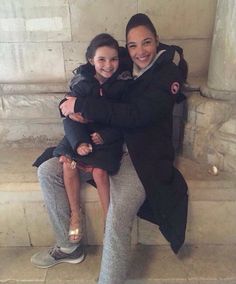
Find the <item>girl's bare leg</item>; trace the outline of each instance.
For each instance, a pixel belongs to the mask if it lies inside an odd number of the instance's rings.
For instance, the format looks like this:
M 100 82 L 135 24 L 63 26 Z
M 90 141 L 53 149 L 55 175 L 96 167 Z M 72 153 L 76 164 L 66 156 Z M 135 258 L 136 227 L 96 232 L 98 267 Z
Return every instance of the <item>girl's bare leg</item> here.
M 107 214 L 109 206 L 110 198 L 110 187 L 109 176 L 107 172 L 105 170 L 97 168 L 94 168 L 92 173 L 94 181 L 95 181 L 97 188 L 100 200 L 104 214 L 104 218 L 106 219 Z
M 80 207 L 80 183 L 79 172 L 76 166 L 75 162 L 67 158 L 68 157 L 61 156 L 59 161 L 63 163 L 63 175 L 64 183 L 68 198 L 71 211 L 70 225 L 69 234 L 69 238 L 70 242 L 75 243 L 79 242 L 81 240 L 82 236 L 82 217 Z

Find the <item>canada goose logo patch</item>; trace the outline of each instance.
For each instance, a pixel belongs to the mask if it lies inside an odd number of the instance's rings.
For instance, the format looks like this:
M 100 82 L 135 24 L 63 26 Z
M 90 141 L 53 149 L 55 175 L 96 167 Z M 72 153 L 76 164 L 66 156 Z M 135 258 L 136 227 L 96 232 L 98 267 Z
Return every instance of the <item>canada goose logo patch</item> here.
M 175 95 L 176 94 L 177 94 L 180 88 L 180 84 L 177 82 L 173 82 L 171 86 L 171 93 Z

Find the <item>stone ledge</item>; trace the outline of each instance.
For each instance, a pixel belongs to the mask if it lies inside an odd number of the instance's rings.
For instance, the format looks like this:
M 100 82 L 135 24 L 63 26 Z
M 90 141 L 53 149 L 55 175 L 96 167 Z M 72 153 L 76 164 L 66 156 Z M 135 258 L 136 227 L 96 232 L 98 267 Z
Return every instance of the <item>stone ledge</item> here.
M 203 201 L 230 200 L 236 200 L 236 191 L 234 190 L 236 186 L 236 179 L 232 174 L 220 171 L 218 176 L 213 176 L 209 174 L 207 165 L 195 162 L 189 159 L 179 156 L 176 161 L 176 167 L 179 168 L 185 177 L 189 186 L 190 199 L 194 201 L 205 200 Z M 38 191 L 39 189 L 36 173 L 36 168 L 31 166 L 36 158 L 40 155 L 47 146 L 44 147 L 26 148 L 18 147 L 14 148 L 4 147 L 0 148 L 0 158 L 1 156 L 0 165 L 0 191 L 11 192 L 17 192 Z
M 7 95 L 14 94 L 35 94 L 54 93 L 64 93 L 68 91 L 68 87 L 66 82 L 58 83 L 60 82 L 56 82 L 54 83 L 17 83 L 13 84 L 13 83 L 4 84 L 0 84 L 0 89 L 2 94 L 9 94 Z
M 42 152 L 43 148 L 26 148 L 18 146 L 14 148 L 5 147 L 0 149 L 0 209 L 2 218 L 0 220 L 0 246 L 43 246 L 50 245 L 54 240 L 45 207 L 44 207 L 42 194 L 39 188 L 35 169 L 31 165 L 35 158 Z M 190 196 L 186 242 L 190 244 L 235 244 L 236 226 L 236 205 L 235 178 L 225 173 L 220 172 L 219 176 L 212 176 L 207 173 L 207 167 L 190 160 L 179 157 L 176 162 L 177 166 L 185 176 L 189 187 L 189 196 Z M 84 241 L 87 244 L 102 244 L 103 236 L 103 230 L 102 211 L 96 190 L 89 184 L 83 186 L 81 193 L 82 202 L 85 215 L 85 219 L 86 233 Z M 132 243 L 154 244 L 167 244 L 163 236 L 159 233 L 156 225 L 137 218 L 135 222 L 132 237 Z M 38 229 L 45 232 L 45 235 L 38 234 Z M 12 214 L 12 212 L 17 212 L 17 214 Z
M 150 246 L 138 245 L 133 248 L 130 270 L 126 284 L 204 284 L 208 283 L 213 284 L 236 284 L 236 264 L 235 260 L 236 250 L 236 246 L 215 246 L 211 245 L 193 246 L 185 246 L 177 257 L 175 256 L 167 246 Z M 33 254 L 45 248 L 14 247 L 10 248 L 0 248 L 1 257 L 0 262 L 1 271 L 0 278 L 0 283 L 12 283 L 23 284 L 27 283 L 68 284 L 93 284 L 97 283 L 100 265 L 102 248 L 97 246 L 90 246 L 86 248 L 87 254 L 85 261 L 77 265 L 67 264 L 61 264 L 49 269 L 39 269 L 32 266 L 29 260 Z

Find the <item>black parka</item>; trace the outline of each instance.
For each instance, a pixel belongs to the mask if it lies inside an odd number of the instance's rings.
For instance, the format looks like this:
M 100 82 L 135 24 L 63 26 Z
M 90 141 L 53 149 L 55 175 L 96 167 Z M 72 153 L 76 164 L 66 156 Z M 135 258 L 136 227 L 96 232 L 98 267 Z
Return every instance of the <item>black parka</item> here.
M 123 136 L 120 130 L 116 127 L 112 127 L 101 123 L 91 122 L 85 124 L 74 121 L 67 117 L 63 121 L 65 135 L 53 152 L 54 156 L 58 157 L 62 155 L 65 155 L 78 162 L 108 171 L 109 175 L 114 174 L 118 171 L 122 154 Z M 95 77 L 95 67 L 88 63 L 78 67 L 75 71 L 75 75 L 72 79 L 70 85 L 70 96 L 73 96 L 77 98 L 85 98 L 89 97 L 96 98 L 101 102 L 107 100 L 114 103 L 120 101 L 122 95 L 126 84 L 127 80 L 131 80 L 130 72 L 119 69 L 107 80 L 101 85 Z M 87 155 L 83 156 L 78 155 L 76 151 L 77 147 L 82 143 L 88 143 L 92 145 L 93 151 Z M 104 143 L 100 145 L 94 144 L 90 136 L 93 132 L 98 132 L 103 139 Z M 64 102 L 64 98 L 60 104 Z

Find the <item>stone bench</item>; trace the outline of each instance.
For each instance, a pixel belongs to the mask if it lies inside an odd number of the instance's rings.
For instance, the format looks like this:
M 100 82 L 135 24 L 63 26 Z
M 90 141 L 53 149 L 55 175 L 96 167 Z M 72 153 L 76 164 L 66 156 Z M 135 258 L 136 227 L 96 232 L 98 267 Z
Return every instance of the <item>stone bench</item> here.
M 54 240 L 36 175 L 36 169 L 31 166 L 36 157 L 48 146 L 55 145 L 63 134 L 61 119 L 58 110 L 58 103 L 67 90 L 64 84 L 41 84 L 17 85 L 0 85 L 0 203 L 0 246 L 46 246 L 51 244 Z M 186 241 L 191 244 L 235 244 L 236 226 L 236 193 L 235 188 L 236 180 L 233 174 L 220 171 L 218 176 L 209 176 L 207 166 L 200 160 L 196 162 L 179 156 L 176 163 L 186 178 L 189 188 L 190 199 Z M 103 232 L 102 213 L 96 190 L 90 185 L 85 185 L 82 191 L 82 198 L 85 215 L 86 235 L 84 241 L 88 244 L 102 244 Z M 166 242 L 158 231 L 156 226 L 137 218 L 134 227 L 132 237 L 133 243 L 154 244 L 166 245 Z M 198 123 L 203 121 L 205 112 L 203 106 L 208 106 L 204 98 L 194 97 L 190 99 L 189 116 L 186 135 L 191 143 L 196 135 L 197 130 L 193 133 L 192 123 Z M 190 154 L 190 144 L 184 146 Z M 193 143 L 194 147 L 198 145 Z
M 35 168 L 31 166 L 35 158 L 41 153 L 43 148 L 3 147 L 0 150 L 0 221 L 0 246 L 48 246 L 53 243 L 54 239 L 51 229 L 38 182 Z M 177 161 L 177 167 L 182 171 L 186 178 L 189 186 L 189 193 L 190 197 L 189 208 L 189 214 L 186 238 L 186 242 L 190 244 L 235 244 L 236 226 L 236 193 L 235 189 L 236 181 L 233 177 L 225 173 L 221 173 L 217 176 L 212 176 L 207 173 L 207 169 L 196 163 L 187 159 L 179 158 Z M 93 186 L 86 184 L 82 190 L 82 202 L 85 215 L 86 236 L 84 240 L 86 244 L 94 245 L 98 245 L 102 244 L 103 234 L 103 229 L 102 212 L 98 198 L 97 192 Z M 137 243 L 156 245 L 157 244 L 166 245 L 166 241 L 158 231 L 156 226 L 141 219 L 137 218 L 133 229 L 132 240 L 134 244 Z

